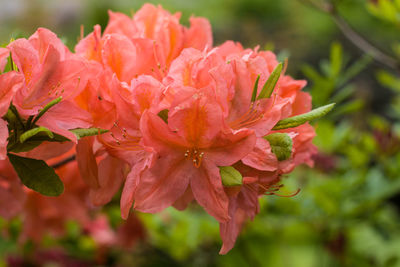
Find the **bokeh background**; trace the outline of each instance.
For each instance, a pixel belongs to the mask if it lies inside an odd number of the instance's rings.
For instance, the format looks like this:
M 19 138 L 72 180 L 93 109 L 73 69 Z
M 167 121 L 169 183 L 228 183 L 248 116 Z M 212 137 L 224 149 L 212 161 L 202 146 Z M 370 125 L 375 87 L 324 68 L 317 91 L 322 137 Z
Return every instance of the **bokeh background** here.
M 323 266 L 400 266 L 400 20 L 400 0 L 339 0 L 333 1 L 284 0 L 205 0 L 201 1 L 172 0 L 168 1 L 146 1 L 163 6 L 172 12 L 182 12 L 181 23 L 188 25 L 188 18 L 192 15 L 208 17 L 212 25 L 216 45 L 228 40 L 241 41 L 246 48 L 260 45 L 261 49 L 273 50 L 281 60 L 289 58 L 288 73 L 297 79 L 308 79 L 307 91 L 312 94 L 315 107 L 332 102 L 338 103 L 334 111 L 314 124 L 318 135 L 314 140 L 320 152 L 315 156 L 315 168 L 301 167 L 284 179 L 285 189 L 289 193 L 301 187 L 301 192 L 293 198 L 267 196 L 263 198 L 261 212 L 254 221 L 247 224 L 234 249 L 225 256 L 217 255 L 221 244 L 217 222 L 196 205 L 182 213 L 171 208 L 158 215 L 137 214 L 137 221 L 130 223 L 131 235 L 135 238 L 129 248 L 109 247 L 98 242 L 75 222 L 71 221 L 65 225 L 66 233 L 62 238 L 45 237 L 40 246 L 28 241 L 21 242 L 18 236 L 22 226 L 18 217 L 8 222 L 0 218 L 0 231 L 7 234 L 0 235 L 0 266 L 262 266 L 318 267 Z M 8 43 L 11 38 L 28 37 L 39 27 L 47 27 L 59 35 L 71 50 L 80 34 L 80 25 L 84 25 L 86 35 L 97 23 L 104 28 L 108 20 L 107 9 L 129 14 L 140 8 L 145 1 L 122 0 L 51 0 L 0 0 L 0 43 Z M 124 225 L 119 213 L 118 197 L 103 209 L 104 219 L 115 230 Z M 349 41 L 354 34 L 359 35 L 380 51 L 390 56 L 390 61 L 362 49 L 362 45 Z M 344 21 L 355 32 L 343 32 L 334 21 L 339 19 Z M 328 12 L 333 4 L 336 9 L 334 14 Z

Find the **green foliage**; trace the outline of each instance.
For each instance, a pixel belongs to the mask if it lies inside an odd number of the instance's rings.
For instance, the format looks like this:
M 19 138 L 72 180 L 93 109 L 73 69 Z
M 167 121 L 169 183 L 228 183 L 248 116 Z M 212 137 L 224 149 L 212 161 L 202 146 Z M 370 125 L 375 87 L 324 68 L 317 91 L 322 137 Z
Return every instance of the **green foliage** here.
M 302 70 L 307 79 L 311 81 L 312 85 L 310 91 L 313 97 L 313 101 L 314 105 L 319 106 L 327 104 L 330 101 L 340 104 L 348 100 L 349 96 L 354 95 L 354 86 L 346 84 L 367 67 L 371 61 L 370 56 L 365 55 L 351 64 L 346 69 L 347 61 L 344 57 L 342 47 L 339 43 L 332 43 L 331 50 L 330 61 L 323 61 L 320 66 L 321 72 L 318 71 L 309 65 L 305 65 Z M 357 104 L 355 108 L 349 110 L 348 106 L 354 106 L 354 102 L 358 100 L 352 100 L 336 108 L 336 112 L 343 114 L 347 114 L 362 109 L 362 104 Z M 343 109 L 347 109 L 345 112 L 341 111 Z
M 285 133 L 274 133 L 268 135 L 264 137 L 270 144 L 271 148 L 271 150 L 276 156 L 279 162 L 290 158 L 292 153 L 292 150 L 293 142 L 289 135 Z
M 283 64 L 281 63 L 279 63 L 272 72 L 265 83 L 260 93 L 257 98 L 257 99 L 270 98 L 273 92 L 281 74 L 283 68 Z
M 333 103 L 315 109 L 308 112 L 307 113 L 295 116 L 280 120 L 273 128 L 273 130 L 278 130 L 296 127 L 310 121 L 320 118 L 324 116 L 332 110 L 335 104 Z
M 19 140 L 22 145 L 26 140 L 27 140 L 40 133 L 45 133 L 50 139 L 54 138 L 54 134 L 48 129 L 45 127 L 40 126 L 29 130 L 20 135 L 20 140 Z
M 400 25 L 400 1 L 396 0 L 379 0 L 375 1 L 370 1 L 367 6 L 368 6 L 368 10 L 374 15 L 386 21 Z
M 58 196 L 62 194 L 64 190 L 64 186 L 62 182 L 58 176 L 51 167 L 48 166 L 44 161 L 28 158 L 21 157 L 13 154 L 7 154 L 10 161 L 18 175 L 24 185 L 31 189 L 40 193 L 47 196 Z
M 11 103 L 8 111 L 4 118 L 8 123 L 9 137 L 6 151 L 16 153 L 30 151 L 41 144 L 45 141 L 52 142 L 61 142 L 70 141 L 68 138 L 52 132 L 45 127 L 36 125 L 36 122 L 51 108 L 61 101 L 63 97 L 59 97 L 49 102 L 35 117 L 31 116 L 26 120 L 21 117 L 15 106 Z M 48 196 L 57 196 L 63 193 L 64 187 L 63 183 L 53 169 L 47 165 L 45 161 L 21 157 L 8 152 L 8 157 L 23 184 L 29 188 L 42 194 Z M 78 139 L 105 133 L 107 130 L 96 128 L 81 129 L 80 128 L 70 130 Z
M 78 140 L 81 138 L 87 137 L 89 136 L 93 136 L 101 134 L 108 132 L 108 130 L 106 130 L 98 128 L 86 128 L 88 129 L 80 128 L 76 128 L 78 129 L 74 129 L 70 130 L 71 132 L 75 134 Z
M 230 166 L 222 166 L 224 167 L 220 167 L 219 166 L 222 183 L 225 186 L 229 186 L 227 187 L 234 186 L 239 186 L 243 184 L 243 178 L 240 172 L 235 169 L 234 167 Z

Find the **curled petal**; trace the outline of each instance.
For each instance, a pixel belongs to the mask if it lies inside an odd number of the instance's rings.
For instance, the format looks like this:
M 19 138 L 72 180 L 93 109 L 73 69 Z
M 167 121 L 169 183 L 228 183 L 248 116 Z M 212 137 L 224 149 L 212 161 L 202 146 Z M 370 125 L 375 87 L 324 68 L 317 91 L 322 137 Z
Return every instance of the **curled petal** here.
M 112 34 L 115 33 L 124 35 L 129 38 L 133 38 L 138 37 L 138 31 L 136 25 L 134 24 L 132 19 L 126 15 L 122 13 L 117 12 L 113 12 L 109 10 L 108 13 L 110 18 L 106 28 L 104 32 L 104 35 L 108 34 Z
M 208 20 L 203 18 L 191 17 L 190 20 L 190 24 L 191 24 L 190 28 L 185 30 L 185 39 L 184 48 L 191 47 L 199 50 L 203 50 L 207 48 L 211 50 L 213 42 L 211 25 Z
M 90 60 L 94 60 L 98 62 L 101 62 L 101 53 L 102 49 L 103 41 L 101 38 L 101 29 L 100 25 L 95 25 L 94 27 L 94 31 L 81 40 L 80 41 L 75 47 L 75 50 L 77 54 L 82 56 Z

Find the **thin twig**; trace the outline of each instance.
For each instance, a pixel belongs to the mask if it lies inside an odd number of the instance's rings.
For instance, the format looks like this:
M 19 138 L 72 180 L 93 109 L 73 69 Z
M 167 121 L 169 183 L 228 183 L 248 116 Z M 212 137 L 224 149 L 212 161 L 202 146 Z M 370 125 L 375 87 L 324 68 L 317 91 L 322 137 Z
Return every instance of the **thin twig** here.
M 352 28 L 342 16 L 340 16 L 334 3 L 330 2 L 330 4 L 326 3 L 324 5 L 318 4 L 311 0 L 298 0 L 301 2 L 321 12 L 323 12 L 331 16 L 331 17 L 335 23 L 347 39 L 353 43 L 357 47 L 365 53 L 369 55 L 376 61 L 400 72 L 400 62 L 395 58 L 387 54 L 372 44 L 363 37 Z
M 56 169 L 63 166 L 64 165 L 75 160 L 76 159 L 76 155 L 73 155 L 69 157 L 64 159 L 61 161 L 51 165 L 52 168 Z
M 348 23 L 344 19 L 338 15 L 332 14 L 333 19 L 336 24 L 345 36 L 356 46 L 361 50 L 367 54 L 368 54 L 377 61 L 393 69 L 400 70 L 400 65 L 398 60 L 388 55 L 380 50 L 374 46 L 352 29 Z

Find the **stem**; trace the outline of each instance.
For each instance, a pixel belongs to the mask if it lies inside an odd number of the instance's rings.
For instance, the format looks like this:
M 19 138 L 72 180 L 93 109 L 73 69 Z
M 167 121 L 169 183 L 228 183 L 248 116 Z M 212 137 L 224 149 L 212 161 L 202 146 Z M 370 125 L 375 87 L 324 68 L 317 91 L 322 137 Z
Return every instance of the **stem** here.
M 14 105 L 11 103 L 9 108 L 15 116 L 17 119 L 19 123 L 23 129 L 24 131 L 25 129 L 25 127 L 23 121 Z
M 355 46 L 365 53 L 371 56 L 374 60 L 395 70 L 400 71 L 400 62 L 395 58 L 387 54 L 372 44 L 353 29 L 342 16 L 340 16 L 334 3 L 333 2 L 327 3 L 324 5 L 318 4 L 312 0 L 298 0 L 301 2 L 319 11 L 330 15 L 332 19 L 347 39 L 352 42 Z
M 27 125 L 27 129 L 30 129 L 31 128 L 31 124 L 34 117 L 35 116 L 29 116 L 29 117 L 26 124 Z
M 54 168 L 55 169 L 59 168 L 66 164 L 75 160 L 76 159 L 76 155 L 73 155 L 69 157 L 62 160 L 61 161 L 51 165 L 50 167 Z
M 332 14 L 332 18 L 336 24 L 345 36 L 356 46 L 361 50 L 367 54 L 368 54 L 377 61 L 393 69 L 400 70 L 400 65 L 398 61 L 394 58 L 388 55 L 374 46 L 365 39 L 351 28 L 351 27 L 343 18 L 336 14 Z
M 39 113 L 35 118 L 32 123 L 33 126 L 48 110 L 52 107 L 57 104 L 62 100 L 62 96 L 61 96 L 57 98 L 48 103 Z

